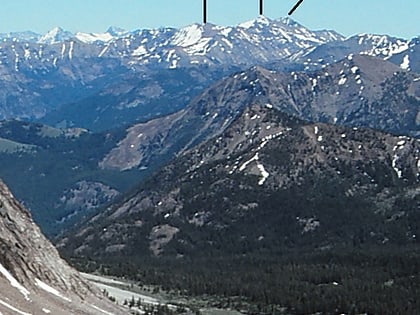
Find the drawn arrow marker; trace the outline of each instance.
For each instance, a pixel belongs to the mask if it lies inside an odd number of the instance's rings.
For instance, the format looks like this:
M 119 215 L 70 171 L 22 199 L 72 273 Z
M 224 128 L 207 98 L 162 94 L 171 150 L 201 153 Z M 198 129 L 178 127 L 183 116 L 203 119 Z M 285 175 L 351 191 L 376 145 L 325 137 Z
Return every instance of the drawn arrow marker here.
M 299 0 L 295 5 L 289 12 L 288 15 L 292 15 L 295 10 L 300 6 L 303 1 L 304 0 Z

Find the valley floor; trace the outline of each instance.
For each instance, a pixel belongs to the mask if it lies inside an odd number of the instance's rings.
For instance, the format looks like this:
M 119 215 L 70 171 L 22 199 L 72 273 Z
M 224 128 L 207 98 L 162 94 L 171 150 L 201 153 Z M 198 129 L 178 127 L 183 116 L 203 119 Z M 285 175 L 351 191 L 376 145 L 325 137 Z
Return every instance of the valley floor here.
M 260 314 L 402 314 L 420 314 L 420 249 L 415 246 L 402 248 L 388 246 L 381 248 L 347 249 L 300 253 L 289 253 L 283 256 L 271 257 L 254 256 L 207 258 L 185 261 L 165 259 L 139 262 L 135 270 L 127 265 L 119 264 L 119 268 L 112 264 L 108 265 L 107 273 L 133 280 L 111 280 L 106 277 L 86 275 L 120 304 L 135 307 L 140 299 L 140 307 L 161 306 L 167 307 L 167 314 L 209 314 L 213 315 Z M 133 274 L 126 274 L 131 270 Z
M 205 305 L 206 301 L 201 301 L 196 298 L 187 298 L 179 296 L 174 298 L 174 296 L 164 293 L 153 292 L 152 286 L 139 287 L 132 282 L 122 279 L 117 280 L 113 278 L 86 273 L 82 273 L 82 276 L 98 287 L 101 291 L 105 292 L 109 299 L 113 300 L 116 304 L 125 306 L 130 309 L 131 313 L 137 314 L 144 314 L 151 310 L 155 307 L 157 310 L 160 307 L 167 310 L 164 314 L 170 313 L 183 314 L 197 314 L 197 310 L 202 315 L 240 315 L 240 312 L 233 310 L 222 309 L 207 307 L 198 307 L 201 305 Z M 193 309 L 190 309 L 191 305 L 193 305 Z

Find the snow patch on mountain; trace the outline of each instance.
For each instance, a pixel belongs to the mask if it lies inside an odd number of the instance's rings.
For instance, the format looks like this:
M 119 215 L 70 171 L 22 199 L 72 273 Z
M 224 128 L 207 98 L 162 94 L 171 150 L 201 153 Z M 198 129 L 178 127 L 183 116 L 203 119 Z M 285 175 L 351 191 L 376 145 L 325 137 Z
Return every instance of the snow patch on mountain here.
M 261 173 L 262 178 L 260 180 L 258 183 L 259 186 L 263 185 L 266 180 L 269 176 L 269 174 L 265 169 L 263 164 L 259 163 L 257 163 L 257 166 Z
M 74 42 L 72 40 L 70 43 L 69 56 L 70 61 L 73 57 Z
M 16 314 L 23 315 L 33 315 L 30 313 L 28 313 L 20 310 L 16 308 L 2 300 L 0 300 L 0 304 L 11 310 Z
M 30 292 L 24 287 L 7 271 L 1 263 L 0 266 L 0 273 L 10 282 L 11 286 L 15 288 L 24 296 L 26 300 L 30 300 L 29 297 Z
M 344 85 L 346 83 L 347 79 L 344 75 L 343 77 L 341 77 L 338 83 L 338 85 Z
M 53 288 L 44 282 L 36 278 L 35 281 L 36 286 L 37 286 L 43 290 L 64 300 L 68 302 L 71 302 L 71 300 L 63 295 L 57 290 Z
M 139 57 L 144 56 L 148 54 L 148 52 L 144 45 L 142 45 L 140 46 L 133 51 L 132 55 L 136 57 Z
M 392 162 L 392 167 L 396 173 L 398 177 L 398 178 L 402 178 L 402 170 L 398 168 L 398 163 L 397 165 L 399 158 L 399 157 L 396 153 L 393 157 Z
M 409 55 L 405 55 L 403 59 L 403 61 L 400 66 L 403 70 L 409 70 L 410 66 L 410 62 Z
M 188 47 L 198 43 L 202 37 L 203 33 L 203 28 L 201 25 L 197 24 L 193 24 L 193 25 L 188 26 L 181 29 L 177 32 L 172 41 L 172 45 L 182 47 Z
M 80 41 L 87 44 L 91 44 L 97 42 L 107 43 L 115 39 L 115 37 L 111 34 L 107 32 L 108 33 L 85 33 L 80 32 L 76 33 L 75 38 L 76 38 Z
M 269 176 L 269 173 L 265 170 L 264 165 L 260 163 L 259 158 L 259 153 L 257 152 L 251 159 L 245 162 L 239 167 L 239 171 L 244 171 L 249 164 L 253 162 L 256 162 L 257 167 L 261 174 L 261 177 L 258 183 L 259 186 L 263 185 L 266 180 Z
M 359 36 L 358 44 L 361 46 L 366 46 L 366 49 L 362 50 L 360 54 L 365 54 L 373 56 L 379 56 L 385 59 L 389 59 L 394 55 L 401 53 L 409 49 L 409 41 L 403 39 L 395 38 L 385 35 L 364 34 L 360 34 Z
M 108 28 L 106 32 L 107 33 L 115 37 L 123 37 L 129 34 L 130 33 L 126 30 L 122 28 L 114 26 L 112 26 Z
M 114 315 L 114 314 L 104 310 L 94 305 L 91 305 L 94 309 L 104 314 L 109 315 Z
M 259 157 L 257 152 L 251 159 L 245 162 L 240 166 L 239 171 L 244 171 L 248 165 L 254 161 L 258 161 Z
M 238 26 L 242 28 L 249 29 L 257 25 L 268 25 L 273 21 L 268 18 L 262 15 L 260 15 L 255 19 L 238 24 Z

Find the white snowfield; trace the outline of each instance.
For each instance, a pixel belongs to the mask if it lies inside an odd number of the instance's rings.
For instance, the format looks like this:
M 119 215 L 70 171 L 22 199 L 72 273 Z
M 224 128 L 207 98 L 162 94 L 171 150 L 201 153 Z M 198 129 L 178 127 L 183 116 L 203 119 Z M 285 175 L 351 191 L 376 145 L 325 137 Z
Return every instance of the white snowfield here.
M 27 300 L 29 300 L 29 296 L 30 292 L 17 281 L 3 266 L 4 265 L 0 264 L 0 273 L 3 274 L 13 287 L 17 289 L 25 298 Z
M 11 314 L 26 315 L 57 314 L 62 315 L 67 314 L 94 315 L 98 314 L 111 315 L 128 314 L 128 310 L 120 309 L 107 310 L 107 304 L 99 304 L 100 300 L 89 299 L 77 301 L 69 298 L 63 293 L 37 278 L 34 281 L 34 287 L 28 286 L 29 290 L 16 280 L 10 272 L 0 264 L 0 315 L 13 315 Z M 107 290 L 113 294 L 117 292 L 122 301 L 131 299 L 133 295 L 137 299 L 141 297 L 146 303 L 154 304 L 158 304 L 156 300 L 143 296 L 130 293 L 115 289 L 110 286 L 104 286 Z M 122 282 L 114 281 L 109 280 L 114 284 L 123 284 Z M 38 287 L 41 291 L 37 292 Z M 107 301 L 104 298 L 102 302 Z
M 130 301 L 133 297 L 136 301 L 140 299 L 144 303 L 152 305 L 158 305 L 163 303 L 155 298 L 141 294 L 129 291 L 128 289 L 123 289 L 115 287 L 115 285 L 127 287 L 127 283 L 105 277 L 90 274 L 82 273 L 82 276 L 91 281 L 95 285 L 102 290 L 106 290 L 110 296 L 114 297 L 117 300 L 118 304 L 122 304 L 126 301 Z
M 35 279 L 36 285 L 45 291 L 58 297 L 66 301 L 71 302 L 71 300 L 63 295 L 57 290 L 53 288 L 39 279 Z
M 24 312 L 3 301 L 1 300 L 0 299 L 0 304 L 4 306 L 8 309 L 13 311 L 14 312 L 18 314 L 25 315 L 33 315 L 30 313 Z
M 81 273 L 81 275 L 86 279 L 95 282 L 99 282 L 107 284 L 116 285 L 120 285 L 124 286 L 128 284 L 127 283 L 109 278 L 91 274 L 85 273 Z
M 109 295 L 113 297 L 117 300 L 119 304 L 123 304 L 125 300 L 130 301 L 133 297 L 136 301 L 140 299 L 143 303 L 154 305 L 158 305 L 161 304 L 157 299 L 144 295 L 128 291 L 128 290 L 121 289 L 108 285 L 99 283 L 95 283 L 100 289 L 105 290 L 109 293 Z

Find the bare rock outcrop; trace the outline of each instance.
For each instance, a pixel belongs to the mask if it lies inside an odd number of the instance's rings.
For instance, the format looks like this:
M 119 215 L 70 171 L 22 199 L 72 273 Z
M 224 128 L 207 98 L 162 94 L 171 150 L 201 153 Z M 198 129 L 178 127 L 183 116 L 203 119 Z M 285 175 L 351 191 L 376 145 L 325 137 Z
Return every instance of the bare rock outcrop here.
M 33 221 L 30 214 L 22 205 L 18 203 L 4 183 L 0 181 L 0 314 L 92 314 L 125 314 L 124 310 L 119 308 L 107 299 L 94 287 L 84 279 L 60 257 L 56 249 L 44 236 L 37 225 Z

